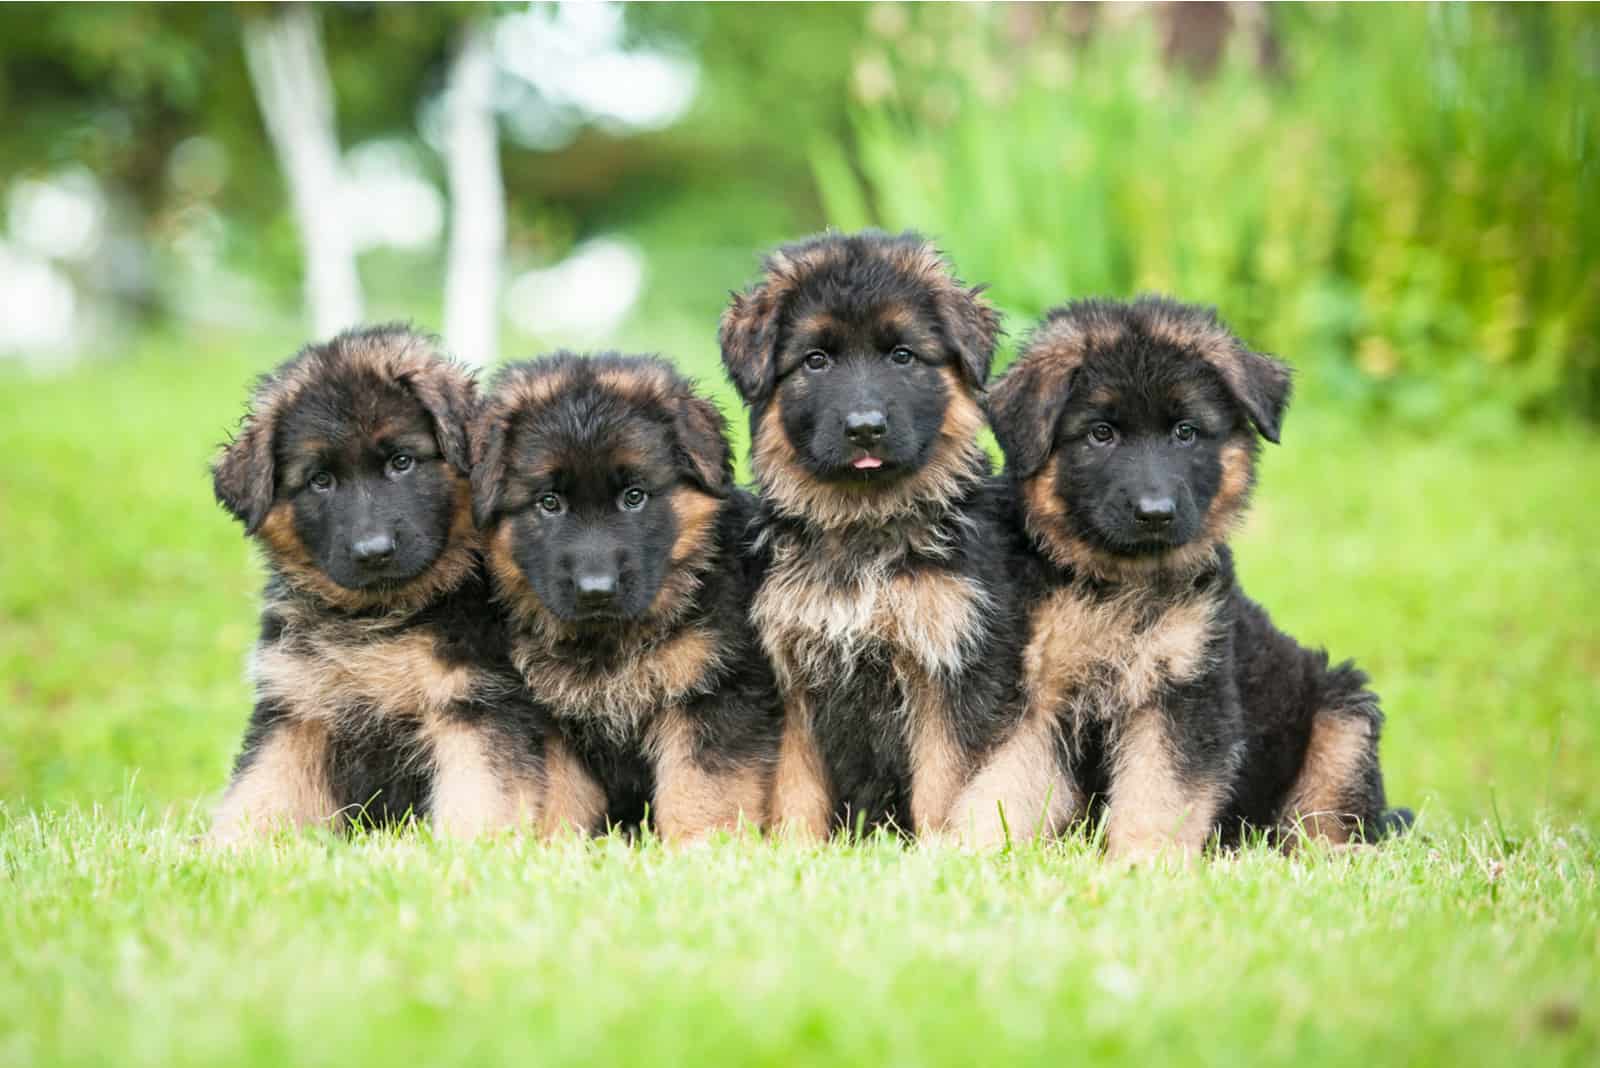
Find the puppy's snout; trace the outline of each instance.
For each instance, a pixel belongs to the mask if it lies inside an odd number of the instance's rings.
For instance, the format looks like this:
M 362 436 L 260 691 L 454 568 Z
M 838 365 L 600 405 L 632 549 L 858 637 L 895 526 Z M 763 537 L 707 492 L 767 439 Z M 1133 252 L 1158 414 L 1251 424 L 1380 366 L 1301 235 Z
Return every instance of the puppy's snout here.
M 603 571 L 585 571 L 578 574 L 575 578 L 578 608 L 587 611 L 602 610 L 610 607 L 614 603 L 617 593 L 617 577 L 614 573 Z
M 880 408 L 848 412 L 845 419 L 845 432 L 847 437 L 853 444 L 865 448 L 869 448 L 877 444 L 885 435 L 888 427 L 887 418 Z
M 1142 524 L 1154 527 L 1164 527 L 1170 525 L 1176 514 L 1175 500 L 1169 495 L 1142 495 L 1136 499 L 1134 511 L 1136 519 Z
M 385 532 L 362 536 L 351 545 L 352 558 L 360 565 L 371 567 L 386 564 L 393 559 L 396 547 L 393 535 Z

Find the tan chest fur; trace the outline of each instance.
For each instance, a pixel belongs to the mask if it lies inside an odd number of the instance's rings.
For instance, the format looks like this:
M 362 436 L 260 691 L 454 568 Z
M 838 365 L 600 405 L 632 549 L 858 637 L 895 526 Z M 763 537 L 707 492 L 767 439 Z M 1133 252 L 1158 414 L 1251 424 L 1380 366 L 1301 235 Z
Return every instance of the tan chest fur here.
M 979 586 L 966 577 L 935 569 L 901 574 L 882 567 L 864 567 L 842 580 L 828 573 L 822 562 L 780 552 L 753 604 L 752 615 L 762 640 L 786 685 L 829 685 L 872 645 L 887 645 L 898 669 L 933 678 L 958 673 L 976 644 L 987 597 Z
M 678 705 L 708 688 L 722 665 L 720 644 L 714 631 L 702 626 L 685 626 L 659 637 L 644 637 L 611 668 L 599 669 L 573 661 L 533 638 L 514 643 L 513 658 L 535 696 L 559 716 L 600 722 L 616 737 L 634 736 L 654 714 Z
M 393 718 L 423 722 L 437 717 L 487 683 L 468 666 L 447 664 L 437 653 L 437 637 L 423 629 L 386 634 L 380 629 L 354 624 L 286 635 L 280 642 L 257 646 L 249 669 L 259 699 L 281 702 L 295 717 L 358 725 L 362 719 Z
M 1034 610 L 1023 662 L 1024 681 L 1031 713 L 1061 717 L 1061 726 L 1075 734 L 1089 722 L 1100 721 L 1117 731 L 1132 713 L 1149 705 L 1163 684 L 1194 679 L 1206 668 L 1206 651 L 1218 609 L 1215 600 L 1206 594 L 1180 600 L 1154 613 L 1142 608 L 1135 597 L 1096 600 L 1071 587 L 1056 591 Z
M 954 739 L 947 686 L 962 670 L 978 645 L 989 599 L 985 591 L 968 577 L 941 570 L 897 571 L 887 566 L 862 565 L 843 577 L 833 574 L 833 560 L 809 557 L 781 544 L 752 609 L 752 617 L 785 690 L 826 690 L 845 682 L 861 658 L 872 651 L 886 650 L 899 692 L 899 706 L 888 710 L 907 747 L 912 770 L 911 819 L 916 829 L 941 827 L 970 768 Z M 791 709 L 806 707 L 790 694 L 786 702 Z

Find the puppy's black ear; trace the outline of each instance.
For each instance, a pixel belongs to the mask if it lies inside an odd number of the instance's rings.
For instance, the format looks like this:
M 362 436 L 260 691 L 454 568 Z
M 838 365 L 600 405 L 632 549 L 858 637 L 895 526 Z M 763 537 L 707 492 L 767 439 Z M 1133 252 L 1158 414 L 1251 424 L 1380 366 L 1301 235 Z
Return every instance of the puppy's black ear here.
M 1217 372 L 1260 435 L 1277 444 L 1283 416 L 1291 393 L 1291 371 L 1287 364 L 1252 351 L 1222 322 L 1214 308 L 1181 304 L 1162 297 L 1147 295 L 1119 309 L 1119 317 L 1136 330 L 1177 349 L 1187 351 Z
M 770 284 L 763 283 L 747 293 L 733 293 L 731 302 L 721 318 L 719 338 L 724 366 L 746 405 L 760 403 L 770 395 L 775 385 L 780 303 Z
M 969 289 L 953 282 L 941 287 L 936 302 L 942 328 L 957 357 L 963 375 L 974 390 L 981 390 L 987 381 L 1000 329 L 998 314 L 982 295 L 985 287 L 980 285 Z
M 1223 374 L 1231 390 L 1261 435 L 1274 444 L 1279 443 L 1282 420 L 1292 393 L 1292 372 L 1288 365 L 1278 360 L 1249 350 L 1239 345 L 1233 355 L 1234 367 L 1224 369 Z
M 503 491 L 506 464 L 505 453 L 509 413 L 485 402 L 470 425 L 470 481 L 474 522 L 481 529 L 487 529 L 497 516 Z
M 434 423 L 436 437 L 445 460 L 462 475 L 468 475 L 472 469 L 469 428 L 477 408 L 476 384 L 470 373 L 460 366 L 439 357 L 437 366 L 406 376 L 404 380 L 428 412 Z
M 1015 478 L 1027 478 L 1037 473 L 1050 454 L 1055 436 L 1056 424 L 1068 396 L 1071 369 L 1058 369 L 1061 373 L 1047 374 L 1039 361 L 1019 358 L 987 393 L 986 408 L 993 431 L 1004 454 L 1007 473 Z
M 718 497 L 726 497 L 731 490 L 733 481 L 731 452 L 728 444 L 726 419 L 711 401 L 690 393 L 686 393 L 677 398 L 677 409 L 674 419 L 679 465 L 690 480 L 706 492 Z
M 271 508 L 275 497 L 275 466 L 273 444 L 277 414 L 271 406 L 264 406 L 261 410 L 247 415 L 239 431 L 212 464 L 213 485 L 216 498 L 233 516 L 244 524 L 246 535 L 255 535 Z

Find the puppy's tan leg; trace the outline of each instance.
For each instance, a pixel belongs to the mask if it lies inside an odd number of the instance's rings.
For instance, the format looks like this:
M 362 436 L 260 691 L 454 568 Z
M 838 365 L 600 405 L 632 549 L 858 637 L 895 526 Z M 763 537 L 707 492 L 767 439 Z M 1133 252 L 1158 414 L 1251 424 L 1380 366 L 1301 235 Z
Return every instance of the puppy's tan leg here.
M 460 719 L 438 716 L 428 725 L 426 741 L 431 750 L 433 777 L 430 811 L 432 824 L 439 833 L 456 838 L 471 838 L 488 831 L 530 826 L 538 821 L 541 786 L 531 761 L 517 762 L 512 751 L 516 741 Z
M 948 825 L 961 844 L 972 849 L 991 849 L 1005 844 L 1007 832 L 1013 840 L 1058 835 L 1081 810 L 1081 798 L 1075 786 L 1062 770 L 1056 754 L 1055 734 L 1048 716 L 1030 712 L 1009 739 L 1000 745 L 957 797 Z
M 664 713 L 651 728 L 648 745 L 653 758 L 655 777 L 653 820 L 658 833 L 669 841 L 694 840 L 720 829 L 736 829 L 742 821 L 762 826 L 766 817 L 768 768 L 753 765 L 714 771 L 706 767 L 699 756 L 694 723 L 677 710 Z
M 831 791 L 821 756 L 812 732 L 810 711 L 802 697 L 792 694 L 786 704 L 784 729 L 781 740 L 778 762 L 772 781 L 768 810 L 771 823 L 783 833 L 810 840 L 820 840 L 828 836 L 832 813 Z
M 1186 857 L 1199 851 L 1212 831 L 1222 799 L 1221 786 L 1185 784 L 1178 773 L 1161 714 L 1153 708 L 1135 711 L 1117 744 L 1111 776 L 1106 850 L 1110 859 L 1145 860 L 1170 852 Z
M 557 730 L 553 729 L 547 734 L 544 753 L 544 789 L 542 799 L 541 832 L 547 839 L 563 832 L 593 833 L 601 828 L 606 817 L 606 799 L 604 791 Z
M 327 767 L 328 729 L 323 721 L 292 719 L 278 724 L 257 746 L 248 763 L 237 771 L 214 815 L 208 841 L 215 845 L 230 845 L 254 833 L 327 822 L 336 815 L 338 807 L 329 786 Z
M 953 806 L 970 771 L 950 731 L 942 695 L 931 683 L 915 684 L 911 694 L 910 783 L 910 806 L 913 829 L 918 835 L 940 835 L 948 826 Z
M 1302 838 L 1318 838 L 1336 846 L 1350 842 L 1360 826 L 1364 807 L 1359 801 L 1370 793 L 1377 760 L 1375 731 L 1371 719 L 1358 713 L 1321 710 L 1314 719 L 1301 770 L 1286 799 L 1279 820 L 1279 830 L 1288 844 Z

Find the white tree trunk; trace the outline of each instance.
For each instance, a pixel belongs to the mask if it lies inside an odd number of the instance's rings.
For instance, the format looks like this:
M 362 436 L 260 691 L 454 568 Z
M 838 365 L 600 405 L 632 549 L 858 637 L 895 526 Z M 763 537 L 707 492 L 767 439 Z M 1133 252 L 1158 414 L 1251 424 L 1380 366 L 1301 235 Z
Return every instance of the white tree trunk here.
M 498 152 L 498 130 L 493 99 L 495 68 L 490 25 L 481 21 L 466 26 L 450 72 L 446 108 L 446 154 L 451 212 L 445 307 L 445 341 L 454 355 L 471 364 L 482 367 L 496 359 L 499 334 L 499 302 L 505 235 L 505 199 Z
M 305 302 L 315 337 L 322 339 L 361 321 L 363 302 L 353 239 L 343 210 L 340 153 L 335 126 L 331 81 L 321 46 L 320 29 L 313 11 L 304 4 L 280 6 L 272 15 L 244 21 L 245 53 L 254 91 L 290 194 L 305 257 Z

